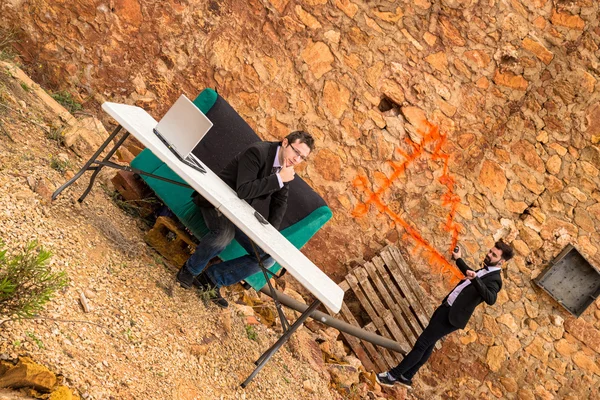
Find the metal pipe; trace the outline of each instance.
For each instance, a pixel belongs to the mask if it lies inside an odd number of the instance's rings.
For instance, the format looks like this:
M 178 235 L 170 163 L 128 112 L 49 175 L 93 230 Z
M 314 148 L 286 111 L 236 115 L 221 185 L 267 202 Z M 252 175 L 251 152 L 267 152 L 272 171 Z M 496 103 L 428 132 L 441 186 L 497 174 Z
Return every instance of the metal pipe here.
M 313 319 L 363 340 L 367 341 L 371 343 L 399 353 L 406 356 L 406 350 L 397 342 L 357 327 L 335 318 L 327 314 L 315 310 L 309 315 Z M 302 313 L 308 308 L 308 306 L 274 289 L 279 302 L 287 307 Z M 270 297 L 272 297 L 268 287 L 263 287 L 260 291 Z

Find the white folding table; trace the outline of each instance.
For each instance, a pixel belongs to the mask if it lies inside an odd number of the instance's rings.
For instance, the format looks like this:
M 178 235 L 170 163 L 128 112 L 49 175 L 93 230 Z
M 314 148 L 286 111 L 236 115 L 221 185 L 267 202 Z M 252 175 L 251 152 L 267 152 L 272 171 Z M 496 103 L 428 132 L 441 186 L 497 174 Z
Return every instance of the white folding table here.
M 156 120 L 144 110 L 138 107 L 122 104 L 105 102 L 101 107 L 120 124 L 106 141 L 74 177 L 55 191 L 53 199 L 88 170 L 94 171 L 88 187 L 80 198 L 80 203 L 87 196 L 100 169 L 106 166 L 128 170 L 181 185 L 181 183 L 110 162 L 112 156 L 130 133 L 178 175 L 212 204 L 261 248 L 272 257 L 317 298 L 290 327 L 280 311 L 285 334 L 255 362 L 256 368 L 242 384 L 242 388 L 247 385 L 282 345 L 286 343 L 295 330 L 300 326 L 321 303 L 336 313 L 341 309 L 344 291 L 316 266 L 270 224 L 259 221 L 255 210 L 245 201 L 238 198 L 236 193 L 212 171 L 202 163 L 203 173 L 181 162 L 163 143 L 153 131 L 157 124 Z M 102 152 L 116 137 L 122 126 L 126 131 L 104 158 L 99 159 Z

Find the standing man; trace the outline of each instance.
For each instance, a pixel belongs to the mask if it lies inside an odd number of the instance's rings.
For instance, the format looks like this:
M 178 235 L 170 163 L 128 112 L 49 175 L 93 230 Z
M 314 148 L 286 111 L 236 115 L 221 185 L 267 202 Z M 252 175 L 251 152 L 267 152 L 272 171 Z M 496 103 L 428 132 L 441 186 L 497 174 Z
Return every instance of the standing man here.
M 430 356 L 437 341 L 446 335 L 454 331 L 465 327 L 476 307 L 484 301 L 491 306 L 496 302 L 497 294 L 502 288 L 501 266 L 513 257 L 513 249 L 507 244 L 499 240 L 488 252 L 483 262 L 483 267 L 477 271 L 470 269 L 461 257 L 462 253 L 458 245 L 454 250 L 452 257 L 466 278 L 461 281 L 446 297 L 441 304 L 434 312 L 428 325 L 418 338 L 413 348 L 396 367 L 387 372 L 379 373 L 376 378 L 381 385 L 390 387 L 397 383 L 411 389 L 412 378 Z
M 280 142 L 259 142 L 251 145 L 239 154 L 219 173 L 219 177 L 235 191 L 240 199 L 245 199 L 251 206 L 254 199 L 262 200 L 270 197 L 268 222 L 278 230 L 286 211 L 289 186 L 295 175 L 294 167 L 307 159 L 314 146 L 314 140 L 311 135 L 303 131 L 294 131 Z M 214 290 L 212 300 L 215 304 L 223 308 L 228 307 L 228 302 L 220 295 L 220 288 L 234 284 L 260 271 L 259 263 L 249 238 L 199 194 L 195 191 L 193 195 L 195 204 L 199 206 L 209 231 L 200 241 L 195 251 L 178 272 L 177 280 L 181 286 L 187 289 L 194 285 L 206 289 Z M 249 254 L 205 268 L 208 262 L 223 251 L 234 238 Z M 267 268 L 274 264 L 274 260 L 257 247 L 259 256 L 263 261 L 263 265 Z

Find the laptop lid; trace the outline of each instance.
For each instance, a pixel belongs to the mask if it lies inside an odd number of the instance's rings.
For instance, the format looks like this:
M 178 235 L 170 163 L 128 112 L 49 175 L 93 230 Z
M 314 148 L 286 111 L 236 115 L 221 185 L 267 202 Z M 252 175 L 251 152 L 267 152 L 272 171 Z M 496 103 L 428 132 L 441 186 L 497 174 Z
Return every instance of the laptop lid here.
M 206 134 L 213 124 L 183 93 L 179 98 L 167 112 L 157 125 L 156 130 L 175 152 L 183 159 L 188 156 Z

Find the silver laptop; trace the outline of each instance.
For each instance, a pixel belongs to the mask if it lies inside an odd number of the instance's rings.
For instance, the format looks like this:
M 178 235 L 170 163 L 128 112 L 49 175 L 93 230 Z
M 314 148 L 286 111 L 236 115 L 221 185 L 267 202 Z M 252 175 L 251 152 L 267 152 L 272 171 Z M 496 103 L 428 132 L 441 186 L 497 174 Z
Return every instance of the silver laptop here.
M 178 157 L 188 165 L 194 167 L 186 162 L 187 161 L 200 167 L 197 159 L 192 153 L 192 151 L 212 127 L 212 123 L 183 93 L 179 98 L 167 112 L 159 122 L 154 131 L 161 139 Z

